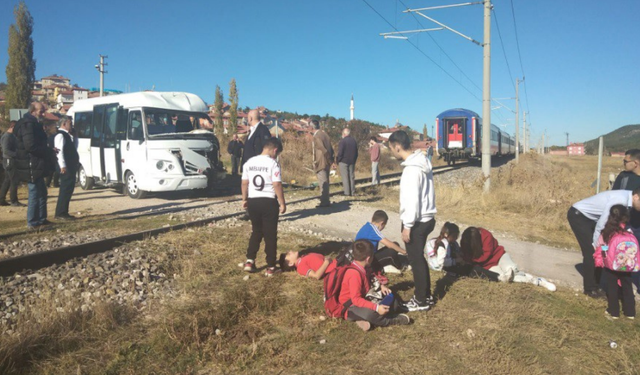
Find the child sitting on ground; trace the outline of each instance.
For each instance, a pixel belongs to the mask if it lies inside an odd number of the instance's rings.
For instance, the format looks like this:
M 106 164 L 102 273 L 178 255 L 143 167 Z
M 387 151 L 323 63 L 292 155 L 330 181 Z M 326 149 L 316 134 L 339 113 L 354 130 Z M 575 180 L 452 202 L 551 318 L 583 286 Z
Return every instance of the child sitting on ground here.
M 457 240 L 460 233 L 459 228 L 455 223 L 446 222 L 441 229 L 440 235 L 428 241 L 425 250 L 425 256 L 431 270 L 438 271 L 444 271 L 457 273 L 454 269 L 463 262 Z
M 407 268 L 408 262 L 406 255 L 406 251 L 397 244 L 385 238 L 381 232 L 385 228 L 388 221 L 388 216 L 385 211 L 379 210 L 374 212 L 371 222 L 367 222 L 357 233 L 355 240 L 359 240 L 363 239 L 368 240 L 373 244 L 374 252 L 374 259 L 373 270 L 381 268 L 387 273 L 400 273 Z M 384 247 L 377 249 L 380 242 Z
M 556 291 L 556 286 L 542 277 L 537 277 L 519 270 L 517 265 L 505 251 L 503 246 L 499 246 L 498 242 L 488 230 L 481 228 L 469 227 L 462 234 L 460 245 L 462 257 L 466 263 L 480 266 L 486 270 L 497 274 L 498 280 L 502 282 L 509 282 L 530 283 L 535 285 L 544 287 L 551 291 Z
M 620 305 L 619 300 L 621 297 L 624 316 L 634 320 L 636 311 L 631 273 L 640 271 L 640 259 L 638 259 L 638 242 L 635 236 L 625 228 L 629 221 L 629 211 L 624 205 L 613 205 L 610 210 L 607 222 L 599 237 L 594 255 L 595 265 L 599 267 L 603 267 L 602 278 L 605 284 L 608 306 L 604 315 L 611 320 L 618 319 L 620 315 Z
M 355 321 L 359 327 L 365 331 L 369 330 L 372 325 L 376 326 L 405 325 L 410 324 L 410 318 L 404 314 L 400 314 L 393 317 L 388 316 L 400 308 L 400 299 L 394 300 L 391 306 L 375 303 L 366 299 L 365 297 L 370 289 L 370 282 L 365 268 L 369 267 L 374 257 L 372 243 L 366 240 L 358 240 L 354 242 L 352 252 L 354 260 L 344 274 L 340 288 L 340 293 L 338 299 L 339 303 L 343 306 L 348 307 L 344 314 L 344 320 Z M 388 295 L 391 291 L 384 286 L 381 286 L 381 291 L 383 295 Z
M 314 278 L 319 280 L 336 269 L 336 261 L 317 253 L 308 253 L 301 256 L 298 251 L 289 251 L 289 252 L 281 254 L 279 259 L 280 269 L 284 272 L 295 271 L 302 276 Z

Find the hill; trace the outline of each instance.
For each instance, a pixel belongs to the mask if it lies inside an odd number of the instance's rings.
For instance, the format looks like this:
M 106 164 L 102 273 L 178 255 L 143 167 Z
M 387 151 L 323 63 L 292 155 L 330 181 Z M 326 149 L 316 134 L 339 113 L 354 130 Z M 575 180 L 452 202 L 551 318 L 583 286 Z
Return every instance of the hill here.
M 632 148 L 640 148 L 640 124 L 636 124 L 634 125 L 627 125 L 619 128 L 605 135 L 604 136 L 604 141 L 605 153 L 610 152 L 623 152 Z M 585 152 L 588 154 L 597 154 L 598 146 L 598 138 L 585 142 Z

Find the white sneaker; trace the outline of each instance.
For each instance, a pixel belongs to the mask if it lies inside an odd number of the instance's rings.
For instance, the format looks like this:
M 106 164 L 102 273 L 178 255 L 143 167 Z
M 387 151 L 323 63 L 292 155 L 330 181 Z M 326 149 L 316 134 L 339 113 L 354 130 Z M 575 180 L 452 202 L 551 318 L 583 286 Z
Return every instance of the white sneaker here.
M 427 311 L 431 309 L 433 305 L 428 301 L 423 303 L 420 303 L 414 298 L 404 304 L 404 308 L 409 312 L 423 311 Z
M 544 287 L 550 291 L 554 292 L 555 290 L 556 292 L 556 286 L 552 283 L 543 278 L 539 277 L 535 280 L 534 284 L 538 286 Z
M 385 273 L 392 274 L 400 274 L 403 272 L 400 270 L 392 265 L 388 265 L 383 268 Z
M 514 270 L 511 268 L 509 268 L 505 273 L 498 276 L 498 280 L 501 282 L 508 283 L 513 282 L 513 280 L 515 276 Z

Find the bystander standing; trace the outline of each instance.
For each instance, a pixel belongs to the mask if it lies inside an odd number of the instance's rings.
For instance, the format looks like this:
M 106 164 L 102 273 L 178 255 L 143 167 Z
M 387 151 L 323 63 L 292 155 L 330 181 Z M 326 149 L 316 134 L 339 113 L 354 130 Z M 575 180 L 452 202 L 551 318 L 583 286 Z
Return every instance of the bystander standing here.
M 355 166 L 358 156 L 358 149 L 357 144 L 354 138 L 350 136 L 350 128 L 344 128 L 342 134 L 342 138 L 339 143 L 338 148 L 338 153 L 336 161 L 339 166 L 343 187 L 344 195 L 349 196 L 355 195 Z
M 380 146 L 377 141 L 376 137 L 371 137 L 369 144 L 369 150 L 371 163 L 372 173 L 372 185 L 378 185 L 380 181 L 379 167 L 380 153 Z
M 2 151 L 3 160 L 2 164 L 4 169 L 4 177 L 0 191 L 0 206 L 10 206 L 22 207 L 26 205 L 19 203 L 17 193 L 18 183 L 15 177 L 15 158 L 17 155 L 17 141 L 15 136 L 13 133 L 16 122 L 11 120 L 9 127 L 0 140 Z M 8 191 L 10 195 L 10 203 L 6 201 L 6 195 Z
M 242 142 L 238 139 L 238 134 L 234 134 L 233 139 L 229 142 L 227 150 L 231 157 L 232 167 L 232 175 L 234 176 L 238 174 L 238 170 L 241 166 L 242 160 L 242 155 L 244 146 Z
M 74 138 L 71 134 L 71 118 L 67 116 L 63 116 L 59 121 L 59 129 L 55 137 L 54 142 L 55 149 L 59 150 L 57 154 L 57 164 L 60 171 L 60 186 L 55 214 L 56 219 L 66 220 L 75 219 L 75 217 L 69 214 L 69 204 L 75 188 L 76 176 L 79 164 L 79 156 Z
M 318 120 L 312 120 L 312 124 L 315 130 L 313 137 L 312 151 L 313 157 L 313 168 L 316 175 L 321 192 L 320 199 L 320 203 L 317 207 L 330 207 L 329 190 L 329 172 L 334 159 L 334 153 L 329 136 L 320 128 L 320 124 Z

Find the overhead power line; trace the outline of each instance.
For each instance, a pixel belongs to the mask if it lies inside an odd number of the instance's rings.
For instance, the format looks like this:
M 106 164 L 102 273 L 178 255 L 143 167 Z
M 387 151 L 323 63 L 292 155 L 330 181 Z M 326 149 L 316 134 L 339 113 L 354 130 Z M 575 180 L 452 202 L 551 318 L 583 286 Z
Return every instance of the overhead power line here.
M 477 100 L 482 101 L 480 98 L 461 82 L 457 79 L 433 59 L 429 56 L 414 43 L 407 38 L 406 41 L 410 44 L 425 57 L 435 65 L 460 86 L 471 95 L 477 99 Z M 379 12 L 366 0 L 361 0 L 371 9 L 383 20 L 392 28 L 401 35 L 405 36 L 391 23 Z
M 527 89 L 527 85 L 525 77 L 526 77 L 525 72 L 523 66 L 520 48 L 517 28 L 517 24 L 516 20 L 514 7 L 513 2 L 513 0 L 510 1 L 511 6 L 514 28 L 517 48 L 520 65 L 524 81 L 525 97 L 527 108 L 527 112 L 531 111 L 530 110 L 529 106 Z
M 510 79 L 515 91 L 515 81 L 512 74 L 504 45 L 503 40 L 500 29 L 497 16 L 495 12 L 495 9 L 492 9 L 494 15 L 494 19 L 496 23 L 496 26 L 498 33 L 505 60 L 510 78 Z

